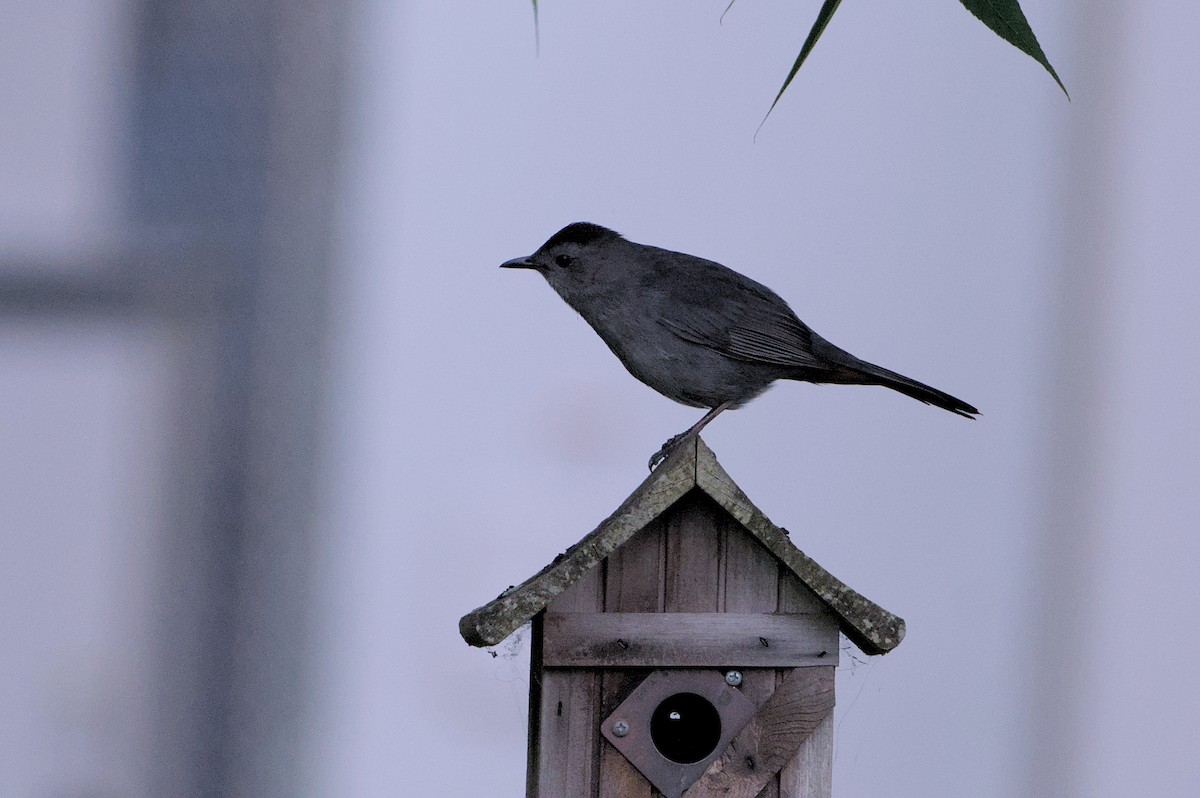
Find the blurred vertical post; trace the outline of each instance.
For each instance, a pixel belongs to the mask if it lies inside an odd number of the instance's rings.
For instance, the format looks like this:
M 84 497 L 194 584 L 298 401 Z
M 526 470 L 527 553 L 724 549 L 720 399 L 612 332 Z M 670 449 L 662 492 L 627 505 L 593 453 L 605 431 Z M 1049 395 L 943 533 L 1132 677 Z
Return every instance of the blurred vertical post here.
M 1041 619 L 1036 635 L 1037 651 L 1066 653 L 1067 659 L 1054 655 L 1034 658 L 1030 769 L 1026 795 L 1081 796 L 1085 754 L 1084 704 L 1089 700 L 1088 666 L 1072 666 L 1071 658 L 1087 659 L 1097 617 L 1092 608 L 1101 535 L 1099 512 L 1106 419 L 1106 364 L 1112 351 L 1109 325 L 1116 299 L 1111 295 L 1117 266 L 1114 250 L 1115 231 L 1120 228 L 1115 187 L 1120 163 L 1120 127 L 1112 121 L 1120 115 L 1124 13 L 1119 3 L 1076 4 L 1072 17 L 1078 77 L 1071 80 L 1078 88 L 1067 133 L 1068 156 L 1063 184 L 1060 271 L 1051 284 L 1057 317 L 1052 339 L 1058 346 L 1049 363 L 1050 407 L 1043 442 L 1045 455 L 1044 532 L 1042 539 L 1039 605 L 1031 615 Z
M 164 583 L 159 737 L 157 795 L 299 795 L 297 780 L 313 526 L 321 439 L 325 337 L 330 276 L 331 216 L 336 182 L 345 8 L 320 2 L 147 0 L 138 8 L 130 216 L 148 273 L 133 279 L 157 287 L 178 320 L 187 371 L 182 377 L 171 533 Z

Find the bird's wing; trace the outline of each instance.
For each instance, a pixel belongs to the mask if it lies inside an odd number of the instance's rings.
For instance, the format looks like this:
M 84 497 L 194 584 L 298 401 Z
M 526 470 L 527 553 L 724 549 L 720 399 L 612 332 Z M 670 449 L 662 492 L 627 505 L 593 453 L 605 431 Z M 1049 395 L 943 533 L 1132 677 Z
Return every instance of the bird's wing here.
M 659 322 L 679 338 L 707 347 L 738 360 L 789 367 L 808 368 L 828 368 L 828 364 L 812 353 L 812 332 L 795 315 L 781 298 L 769 289 L 721 266 L 718 270 L 705 269 L 694 277 L 704 279 L 702 288 L 693 281 L 671 283 L 680 288 L 670 291 L 671 297 Z

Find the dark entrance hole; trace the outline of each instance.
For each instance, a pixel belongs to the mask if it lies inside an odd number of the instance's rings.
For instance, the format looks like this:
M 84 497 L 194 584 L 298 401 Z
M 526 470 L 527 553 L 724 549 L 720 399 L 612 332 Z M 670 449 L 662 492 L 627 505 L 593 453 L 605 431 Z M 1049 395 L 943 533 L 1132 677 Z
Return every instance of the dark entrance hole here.
M 659 752 L 667 759 L 680 764 L 689 764 L 701 761 L 713 753 L 721 737 L 721 721 L 719 713 L 710 701 L 695 693 L 678 693 L 667 698 L 660 703 L 651 717 L 650 730 L 652 741 Z

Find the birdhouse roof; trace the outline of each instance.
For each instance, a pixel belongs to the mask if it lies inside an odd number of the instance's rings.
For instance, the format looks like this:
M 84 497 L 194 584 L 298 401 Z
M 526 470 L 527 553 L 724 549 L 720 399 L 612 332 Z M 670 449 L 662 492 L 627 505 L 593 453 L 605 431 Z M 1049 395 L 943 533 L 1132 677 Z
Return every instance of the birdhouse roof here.
M 785 530 L 772 524 L 727 474 L 703 440 L 697 436 L 677 447 L 668 458 L 599 526 L 522 584 L 505 590 L 498 598 L 460 618 L 459 628 L 463 639 L 472 646 L 495 645 L 546 608 L 548 604 L 690 491 L 697 488 L 716 502 L 823 602 L 837 619 L 840 630 L 867 655 L 883 654 L 898 646 L 906 632 L 903 619 L 883 609 L 843 583 L 796 547 Z

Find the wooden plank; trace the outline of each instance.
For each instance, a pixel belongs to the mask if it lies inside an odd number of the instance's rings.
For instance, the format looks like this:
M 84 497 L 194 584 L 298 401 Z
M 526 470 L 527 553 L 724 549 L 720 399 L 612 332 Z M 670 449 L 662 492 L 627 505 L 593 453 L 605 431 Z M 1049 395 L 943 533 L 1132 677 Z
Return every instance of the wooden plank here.
M 592 796 L 597 788 L 600 737 L 599 730 L 600 677 L 596 671 L 538 669 L 537 663 L 542 661 L 545 613 L 535 616 L 533 644 L 531 648 L 531 735 L 528 797 Z M 603 567 L 596 567 L 549 604 L 548 610 L 561 608 L 582 612 L 599 612 L 603 606 Z
M 598 798 L 654 798 L 659 795 L 648 780 L 614 746 L 601 736 L 600 741 Z M 602 684 L 601 721 L 609 716 L 646 676 L 646 671 L 613 670 L 604 672 L 601 676 Z M 572 794 L 564 793 L 560 798 L 575 798 Z
M 530 794 L 544 798 L 556 798 L 560 796 L 590 796 L 594 794 L 597 775 L 600 718 L 596 706 L 600 688 L 600 674 L 595 671 L 571 670 L 543 670 L 542 675 L 539 727 L 539 761 L 537 765 L 537 790 Z
M 751 668 L 818 666 L 836 662 L 838 634 L 836 625 L 825 616 L 772 614 L 640 613 L 555 613 L 546 615 L 542 659 L 546 667 L 728 667 Z
M 782 769 L 779 778 L 781 798 L 830 798 L 832 791 L 832 772 L 834 733 L 834 715 L 832 711 L 801 745 L 793 758 Z M 780 581 L 779 607 L 781 611 L 793 612 L 814 606 L 814 602 L 824 610 L 824 605 L 789 572 Z M 837 649 L 830 659 L 828 666 L 837 667 L 840 657 L 840 640 Z M 780 682 L 789 675 L 785 672 L 779 672 Z
M 777 684 L 776 675 L 778 671 L 774 668 L 754 669 L 741 668 L 740 672 L 743 680 L 740 689 L 744 695 L 755 703 L 760 708 L 768 701 L 775 690 Z M 757 798 L 777 798 L 781 795 L 778 776 L 771 777 L 759 793 Z
M 729 519 L 725 550 L 725 596 L 724 611 L 731 613 L 751 612 L 771 613 L 776 611 L 778 603 L 778 586 L 780 563 L 772 554 L 737 523 Z M 805 610 L 793 610 L 796 614 Z
M 836 617 L 831 610 L 812 590 L 808 588 L 793 574 L 784 567 L 779 583 L 779 605 L 782 612 L 797 613 L 805 612 L 817 614 L 825 614 L 836 621 Z
M 602 563 L 581 577 L 561 594 L 547 605 L 546 612 L 598 612 L 603 610 L 604 584 L 604 564 Z
M 707 497 L 698 492 L 683 498 L 665 513 L 666 545 L 664 592 L 664 611 L 671 612 L 711 613 L 718 611 L 721 588 L 720 571 L 723 531 L 727 515 Z
M 832 711 L 834 703 L 834 669 L 830 667 L 796 669 L 776 689 L 771 697 L 697 782 L 684 793 L 684 798 L 754 798 L 795 755 L 800 745 L 824 720 Z
M 735 520 L 726 516 L 727 525 L 724 556 L 724 610 L 729 613 L 774 613 L 778 607 L 780 562 Z M 764 705 L 776 689 L 776 669 L 753 669 L 742 666 L 740 670 L 742 675 L 741 692 L 759 707 Z M 756 798 L 779 798 L 780 791 L 778 776 L 771 776 Z
M 665 534 L 663 521 L 659 519 L 653 522 L 634 536 L 620 549 L 612 553 L 608 558 L 606 566 L 604 600 L 604 610 L 608 613 L 653 613 L 662 611 L 662 571 L 663 567 Z
M 832 798 L 832 772 L 834 733 L 834 713 L 830 712 L 801 746 L 793 758 L 782 769 L 780 775 L 780 795 L 784 798 Z
M 540 761 L 542 728 L 541 720 L 543 671 L 542 664 L 543 614 L 536 615 L 531 623 L 529 701 L 528 710 L 526 789 L 526 798 L 537 798 Z
M 662 578 L 664 566 L 665 533 L 664 522 L 660 517 L 648 525 L 608 558 L 605 569 L 604 612 L 587 614 L 580 617 L 614 621 L 625 617 L 625 613 L 659 613 L 662 609 Z M 654 798 L 654 788 L 621 753 L 600 735 L 598 727 L 596 733 L 599 738 L 598 798 Z M 645 670 L 613 670 L 602 673 L 598 722 L 603 722 L 647 675 Z M 573 615 L 554 614 L 555 622 Z M 571 798 L 566 793 L 561 798 Z
M 789 615 L 806 614 L 815 620 L 822 619 L 832 628 L 838 629 L 839 619 L 820 599 L 786 568 L 781 568 L 778 583 L 777 605 L 778 612 Z M 824 656 L 821 664 L 837 666 L 839 662 L 841 641 L 839 637 Z

